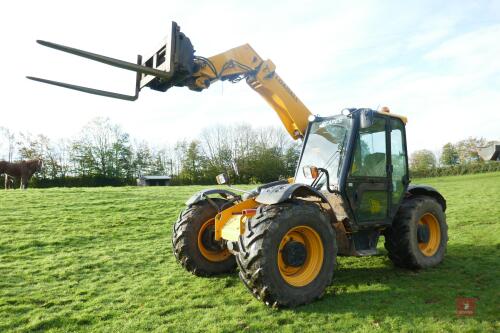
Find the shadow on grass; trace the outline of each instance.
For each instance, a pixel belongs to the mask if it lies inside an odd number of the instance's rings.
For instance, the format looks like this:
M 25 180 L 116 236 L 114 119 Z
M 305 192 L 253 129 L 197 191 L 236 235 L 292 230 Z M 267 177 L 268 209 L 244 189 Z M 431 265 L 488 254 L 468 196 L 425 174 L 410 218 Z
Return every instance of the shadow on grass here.
M 376 266 L 372 267 L 374 261 L 367 258 L 340 258 L 340 264 L 335 273 L 332 285 L 328 287 L 325 296 L 317 302 L 294 309 L 291 311 L 317 313 L 351 313 L 355 316 L 400 316 L 410 319 L 414 317 L 426 317 L 444 319 L 456 318 L 456 307 L 455 302 L 457 297 L 472 297 L 478 300 L 476 318 L 482 320 L 494 320 L 498 319 L 494 310 L 496 306 L 495 294 L 498 289 L 498 279 L 495 267 L 498 267 L 496 256 L 498 245 L 483 246 L 450 245 L 443 264 L 434 268 L 416 271 L 401 269 L 393 266 L 387 256 L 375 256 Z

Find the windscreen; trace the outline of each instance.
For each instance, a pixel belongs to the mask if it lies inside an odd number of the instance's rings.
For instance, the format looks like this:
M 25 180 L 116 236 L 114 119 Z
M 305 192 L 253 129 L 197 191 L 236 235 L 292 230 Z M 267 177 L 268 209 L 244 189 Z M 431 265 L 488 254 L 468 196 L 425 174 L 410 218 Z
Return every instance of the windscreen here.
M 328 170 L 330 178 L 330 186 L 337 185 L 338 181 L 340 167 L 339 166 L 343 156 L 343 150 L 350 132 L 352 123 L 352 119 L 344 115 L 341 115 L 316 122 L 312 124 L 306 139 L 299 166 L 296 171 L 295 182 L 307 184 L 311 184 L 313 180 L 305 178 L 303 171 L 303 166 L 314 166 Z M 320 174 L 319 185 L 323 188 L 326 184 L 326 178 L 324 174 Z

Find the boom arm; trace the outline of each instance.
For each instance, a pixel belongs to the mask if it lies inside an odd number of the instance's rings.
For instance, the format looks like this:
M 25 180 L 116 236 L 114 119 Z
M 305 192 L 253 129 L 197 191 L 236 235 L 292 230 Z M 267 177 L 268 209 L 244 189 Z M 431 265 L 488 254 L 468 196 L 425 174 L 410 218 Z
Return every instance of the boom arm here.
M 276 112 L 289 134 L 295 139 L 303 137 L 308 123 L 308 117 L 312 114 L 308 109 L 285 83 L 275 71 L 275 66 L 273 62 L 269 60 L 263 61 L 250 45 L 246 44 L 206 59 L 202 58 L 195 60 L 199 66 L 199 70 L 192 75 L 193 80 L 189 86 L 190 89 L 196 90 L 200 90 L 208 88 L 212 82 L 219 80 L 228 80 L 235 82 L 245 78 L 248 85 L 265 99 L 268 103 Z
M 172 30 L 162 46 L 154 55 L 141 64 L 142 58 L 138 55 L 138 63 L 136 64 L 48 42 L 38 41 L 42 45 L 117 67 L 137 72 L 135 95 L 126 95 L 33 77 L 28 78 L 37 81 L 76 90 L 103 96 L 128 100 L 137 100 L 140 89 L 144 87 L 149 87 L 154 90 L 165 91 L 174 86 L 186 86 L 193 90 L 198 91 L 209 88 L 210 84 L 218 80 L 228 80 L 235 83 L 245 78 L 248 85 L 263 97 L 276 112 L 289 134 L 295 139 L 303 137 L 305 133 L 311 113 L 307 108 L 279 76 L 275 71 L 275 64 L 269 60 L 263 61 L 250 45 L 246 44 L 209 58 L 194 56 L 194 51 L 189 39 L 180 30 L 176 23 L 172 21 Z

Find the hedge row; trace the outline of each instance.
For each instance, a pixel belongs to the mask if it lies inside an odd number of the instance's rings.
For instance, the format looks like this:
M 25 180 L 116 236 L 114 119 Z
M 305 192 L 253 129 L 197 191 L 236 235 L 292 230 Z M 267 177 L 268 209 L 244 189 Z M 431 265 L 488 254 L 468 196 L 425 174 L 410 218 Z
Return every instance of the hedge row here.
M 463 164 L 446 167 L 438 167 L 430 169 L 424 170 L 410 170 L 411 177 L 416 178 L 434 177 L 443 176 L 460 175 L 480 173 L 489 172 L 500 171 L 500 161 L 487 161 L 485 162 L 480 162 Z

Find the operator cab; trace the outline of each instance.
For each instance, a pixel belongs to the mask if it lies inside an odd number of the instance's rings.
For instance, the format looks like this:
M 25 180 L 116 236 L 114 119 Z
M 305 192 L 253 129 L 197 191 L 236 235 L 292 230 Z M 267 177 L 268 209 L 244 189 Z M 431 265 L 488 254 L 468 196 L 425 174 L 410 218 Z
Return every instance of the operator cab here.
M 402 200 L 409 183 L 407 153 L 405 131 L 406 118 L 391 114 L 387 110 L 382 112 L 369 109 L 349 109 L 347 113 L 325 118 L 317 117 L 311 121 L 307 130 L 301 155 L 295 177 L 295 182 L 310 185 L 322 191 L 329 200 L 337 206 L 339 199 L 353 230 L 377 226 L 390 225 Z

